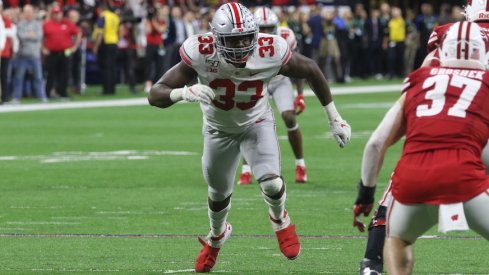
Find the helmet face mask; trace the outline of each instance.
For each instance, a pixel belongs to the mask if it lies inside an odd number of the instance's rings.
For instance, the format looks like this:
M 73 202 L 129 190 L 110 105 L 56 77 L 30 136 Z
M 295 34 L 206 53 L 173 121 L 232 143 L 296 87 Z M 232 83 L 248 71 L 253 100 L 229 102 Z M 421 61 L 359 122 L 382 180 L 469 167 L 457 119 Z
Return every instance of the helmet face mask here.
M 246 62 L 253 52 L 257 43 L 258 28 L 250 11 L 241 4 L 232 2 L 221 6 L 216 12 L 210 25 L 212 31 L 215 38 L 215 45 L 218 53 L 227 61 L 234 64 L 246 63 Z
M 279 23 L 278 17 L 277 16 L 270 8 L 266 7 L 261 7 L 256 9 L 254 13 L 255 20 L 259 28 L 259 31 L 263 33 L 276 34 L 277 34 L 277 30 Z
M 442 41 L 439 49 L 440 55 L 440 65 L 446 67 L 463 68 L 485 70 L 487 65 L 487 53 L 486 44 L 487 40 L 480 27 L 476 23 L 466 22 L 457 22 L 450 27 Z

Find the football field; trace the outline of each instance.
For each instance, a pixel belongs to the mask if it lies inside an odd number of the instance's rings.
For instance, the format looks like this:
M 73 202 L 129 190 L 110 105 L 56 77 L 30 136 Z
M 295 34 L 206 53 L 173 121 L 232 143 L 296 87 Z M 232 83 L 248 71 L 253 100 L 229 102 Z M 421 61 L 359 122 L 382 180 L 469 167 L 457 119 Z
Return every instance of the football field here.
M 165 110 L 147 106 L 129 106 L 0 113 L 0 274 L 117 273 L 125 274 L 192 273 L 196 257 L 201 248 L 196 236 L 206 236 L 209 228 L 207 216 L 207 188 L 201 173 L 202 135 L 202 115 L 198 104 L 179 104 Z M 334 95 L 337 108 L 353 129 L 352 142 L 342 150 L 331 137 L 324 112 L 315 97 L 306 97 L 307 110 L 298 117 L 303 136 L 305 158 L 308 170 L 308 184 L 297 185 L 294 181 L 294 160 L 283 123 L 277 114 L 277 127 L 281 148 L 282 170 L 287 186 L 287 208 L 301 238 L 302 250 L 298 260 L 289 261 L 281 255 L 268 219 L 267 209 L 256 182 L 249 186 L 235 186 L 229 220 L 233 227 L 233 235 L 221 250 L 213 273 L 252 274 L 357 274 L 366 242 L 366 235 L 352 227 L 352 206 L 355 199 L 363 148 L 370 134 L 399 94 L 389 93 Z M 415 274 L 489 274 L 489 244 L 471 231 L 441 235 L 434 228 L 415 244 Z M 387 153 L 375 199 L 380 197 L 399 156 L 402 146 L 401 141 Z

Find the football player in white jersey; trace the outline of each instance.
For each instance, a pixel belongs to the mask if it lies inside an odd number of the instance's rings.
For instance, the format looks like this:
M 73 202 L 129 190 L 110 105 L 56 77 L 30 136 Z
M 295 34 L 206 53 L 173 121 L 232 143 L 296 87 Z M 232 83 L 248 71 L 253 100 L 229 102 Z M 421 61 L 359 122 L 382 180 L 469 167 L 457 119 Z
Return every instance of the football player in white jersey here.
M 307 175 L 305 163 L 303 156 L 302 135 L 298 124 L 296 120 L 296 109 L 299 107 L 298 114 L 305 110 L 305 103 L 303 95 L 303 85 L 298 85 L 298 94 L 294 99 L 294 92 L 291 80 L 283 75 L 276 75 L 270 82 L 267 88 L 268 92 L 272 97 L 278 110 L 280 113 L 288 131 L 288 139 L 293 151 L 296 160 L 295 179 L 297 183 L 305 183 L 307 180 Z M 257 24 L 259 28 L 259 32 L 282 36 L 287 42 L 291 50 L 297 49 L 297 42 L 293 31 L 287 27 L 279 27 L 279 20 L 276 14 L 268 7 L 260 7 L 255 10 L 254 15 Z M 251 169 L 244 158 L 241 174 L 239 178 L 238 184 L 245 185 L 251 184 L 252 180 L 252 176 Z
M 210 232 L 205 240 L 199 239 L 203 247 L 196 260 L 195 272 L 210 272 L 214 265 L 221 247 L 231 234 L 232 228 L 227 219 L 231 204 L 235 175 L 241 154 L 247 159 L 255 176 L 258 180 L 263 197 L 269 208 L 269 217 L 283 255 L 289 259 L 294 259 L 300 254 L 300 243 L 295 229 L 285 208 L 286 190 L 280 171 L 279 149 L 272 110 L 268 102 L 267 84 L 277 73 L 298 78 L 306 78 L 325 110 L 332 133 L 341 148 L 350 141 L 351 129 L 347 122 L 341 118 L 334 105 L 328 84 L 317 65 L 311 60 L 291 50 L 282 37 L 265 34 L 258 34 L 258 27 L 251 12 L 241 4 L 232 2 L 219 7 L 210 24 L 212 32 L 189 37 L 180 48 L 182 61 L 166 72 L 152 88 L 148 97 L 150 105 L 165 109 L 180 101 L 198 102 L 204 115 L 203 122 L 204 149 L 202 160 L 203 175 L 208 187 L 208 215 L 210 223 Z M 199 83 L 191 86 L 185 86 L 198 76 Z

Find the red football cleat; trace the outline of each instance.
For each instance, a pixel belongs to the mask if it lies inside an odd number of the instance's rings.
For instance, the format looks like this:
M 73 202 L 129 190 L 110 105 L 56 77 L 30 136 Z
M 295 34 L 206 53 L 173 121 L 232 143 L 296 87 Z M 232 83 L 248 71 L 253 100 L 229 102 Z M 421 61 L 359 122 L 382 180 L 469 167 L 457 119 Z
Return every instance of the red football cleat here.
M 287 213 L 287 211 L 284 211 L 284 215 L 282 219 L 278 220 L 269 217 L 272 224 L 272 228 L 273 228 L 276 234 L 280 249 L 283 255 L 290 260 L 294 260 L 299 256 L 301 248 L 300 244 L 299 239 L 295 230 L 295 225 L 291 223 L 290 218 Z
M 306 168 L 305 166 L 301 166 L 297 165 L 296 168 L 296 183 L 306 183 L 307 181 L 307 177 Z
M 289 226 L 279 231 L 275 232 L 278 240 L 280 249 L 283 255 L 290 260 L 294 260 L 299 256 L 301 248 L 300 244 L 299 239 L 295 230 L 295 224 L 290 224 Z
M 239 179 L 238 184 L 241 185 L 248 185 L 252 183 L 252 174 L 249 172 L 242 172 Z
M 226 240 L 230 237 L 232 229 L 231 225 L 228 223 L 226 223 L 226 228 L 224 232 L 218 237 L 208 237 L 208 240 L 206 241 L 199 237 L 199 241 L 203 246 L 202 250 L 200 251 L 198 256 L 196 260 L 195 268 L 195 272 L 202 273 L 207 273 L 211 271 L 215 264 L 219 253 L 220 249 Z

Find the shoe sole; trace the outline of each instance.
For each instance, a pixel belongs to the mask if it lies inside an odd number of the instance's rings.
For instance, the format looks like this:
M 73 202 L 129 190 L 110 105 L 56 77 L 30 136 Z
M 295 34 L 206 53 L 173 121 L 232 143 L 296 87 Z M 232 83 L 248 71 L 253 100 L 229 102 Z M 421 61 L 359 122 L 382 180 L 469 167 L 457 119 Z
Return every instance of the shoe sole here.
M 300 249 L 298 254 L 296 254 L 298 255 L 292 258 L 285 257 L 287 258 L 287 259 L 292 261 L 293 260 L 297 259 L 300 255 L 301 251 L 301 249 Z

